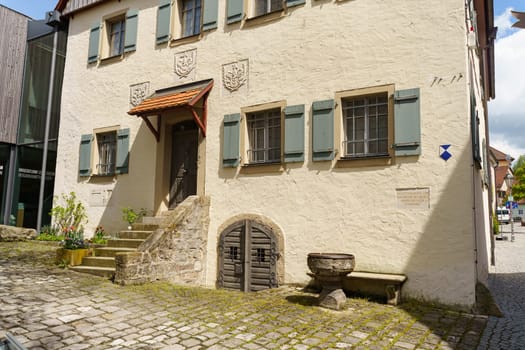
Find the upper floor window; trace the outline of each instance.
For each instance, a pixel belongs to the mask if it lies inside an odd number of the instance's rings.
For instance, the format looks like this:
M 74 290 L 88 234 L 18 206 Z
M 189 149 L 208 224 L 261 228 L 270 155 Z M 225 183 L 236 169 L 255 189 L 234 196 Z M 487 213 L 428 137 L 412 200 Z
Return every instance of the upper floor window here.
M 107 22 L 107 25 L 109 28 L 108 34 L 109 38 L 109 57 L 114 56 L 121 55 L 124 51 L 125 26 L 125 21 L 123 17 Z
M 217 28 L 218 6 L 218 0 L 159 0 L 159 5 L 157 13 L 156 44 L 160 44 L 175 40 L 197 36 L 204 31 Z
M 201 0 L 182 0 L 182 36 L 185 37 L 196 35 L 200 33 L 201 23 Z
M 342 106 L 344 125 L 344 134 L 345 138 L 343 144 L 344 156 L 351 157 L 360 157 L 369 156 L 388 155 L 388 97 L 386 92 L 377 95 L 361 96 L 342 100 Z
M 94 63 L 99 61 L 99 59 L 103 59 L 121 56 L 125 53 L 135 51 L 136 47 L 138 24 L 138 9 L 129 9 L 128 11 L 119 15 L 113 15 L 108 18 L 104 18 L 101 22 L 97 22 L 93 24 L 90 30 L 88 53 L 88 63 Z
M 259 16 L 267 14 L 273 12 L 278 11 L 283 9 L 283 1 L 281 0 L 254 0 L 254 16 Z
M 247 114 L 247 124 L 249 143 L 249 149 L 247 150 L 249 163 L 261 163 L 280 162 L 281 158 L 281 109 L 274 109 L 253 113 Z

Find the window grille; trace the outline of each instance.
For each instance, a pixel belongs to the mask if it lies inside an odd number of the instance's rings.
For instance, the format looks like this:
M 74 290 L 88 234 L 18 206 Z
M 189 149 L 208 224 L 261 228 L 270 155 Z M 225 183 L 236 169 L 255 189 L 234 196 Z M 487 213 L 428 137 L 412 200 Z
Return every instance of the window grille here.
M 388 155 L 388 99 L 386 94 L 377 95 L 348 99 L 344 99 L 342 103 L 345 133 L 345 141 L 343 141 L 343 148 L 347 157 L 360 157 Z
M 280 109 L 276 109 L 276 110 L 257 112 L 247 116 L 248 124 L 249 141 L 250 147 L 248 150 L 248 157 L 249 163 L 260 163 L 279 162 L 281 157 L 281 113 Z
M 99 164 L 97 164 L 97 171 L 98 175 L 110 175 L 115 173 L 116 145 L 116 132 L 110 132 L 108 133 L 98 134 L 97 137 L 98 142 L 99 158 Z

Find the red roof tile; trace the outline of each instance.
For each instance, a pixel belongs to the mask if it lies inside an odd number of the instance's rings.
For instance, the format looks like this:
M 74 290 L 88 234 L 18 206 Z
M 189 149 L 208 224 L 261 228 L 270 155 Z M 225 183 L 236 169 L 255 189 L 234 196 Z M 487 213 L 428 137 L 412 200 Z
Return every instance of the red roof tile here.
M 205 81 L 207 82 L 196 84 L 190 84 L 178 87 L 160 90 L 127 112 L 130 115 L 142 116 L 155 114 L 167 110 L 188 105 L 192 105 L 202 97 L 203 93 L 211 89 L 213 81 Z

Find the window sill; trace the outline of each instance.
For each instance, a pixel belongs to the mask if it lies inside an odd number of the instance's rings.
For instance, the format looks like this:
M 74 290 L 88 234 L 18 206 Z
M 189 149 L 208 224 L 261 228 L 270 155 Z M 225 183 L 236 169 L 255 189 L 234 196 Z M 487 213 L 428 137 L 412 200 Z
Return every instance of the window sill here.
M 265 23 L 275 21 L 285 16 L 285 8 L 274 11 L 256 16 L 247 18 L 245 21 L 245 25 L 249 26 L 254 25 L 262 24 Z
M 343 156 L 337 159 L 336 168 L 355 168 L 359 167 L 382 166 L 393 165 L 393 157 L 390 155 L 379 155 L 377 156 L 373 156 L 351 157 L 345 157 Z
M 172 47 L 173 47 L 190 43 L 196 42 L 200 40 L 202 32 L 194 35 L 185 37 L 175 38 L 170 39 L 169 43 L 171 48 Z
M 100 60 L 100 64 L 106 64 L 115 62 L 120 61 L 124 58 L 124 54 L 120 54 L 120 55 L 111 56 L 102 58 Z
M 246 174 L 269 173 L 280 173 L 284 171 L 283 166 L 281 162 L 273 162 L 269 163 L 247 163 L 242 165 L 239 172 Z
M 102 178 L 115 177 L 116 175 L 116 173 L 112 173 L 110 174 L 92 174 L 91 177 Z

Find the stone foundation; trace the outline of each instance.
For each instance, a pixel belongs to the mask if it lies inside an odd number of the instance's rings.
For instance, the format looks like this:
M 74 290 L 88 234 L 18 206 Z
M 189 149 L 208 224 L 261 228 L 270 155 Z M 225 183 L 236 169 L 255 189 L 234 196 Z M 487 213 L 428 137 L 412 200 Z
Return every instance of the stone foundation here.
M 158 229 L 139 247 L 137 252 L 125 253 L 119 253 L 116 257 L 116 263 L 115 282 L 123 285 L 132 284 L 139 284 L 158 280 L 162 280 L 184 284 L 204 284 L 204 267 L 206 263 L 206 249 L 209 219 L 209 197 L 190 196 L 182 203 L 168 216 L 163 220 Z

